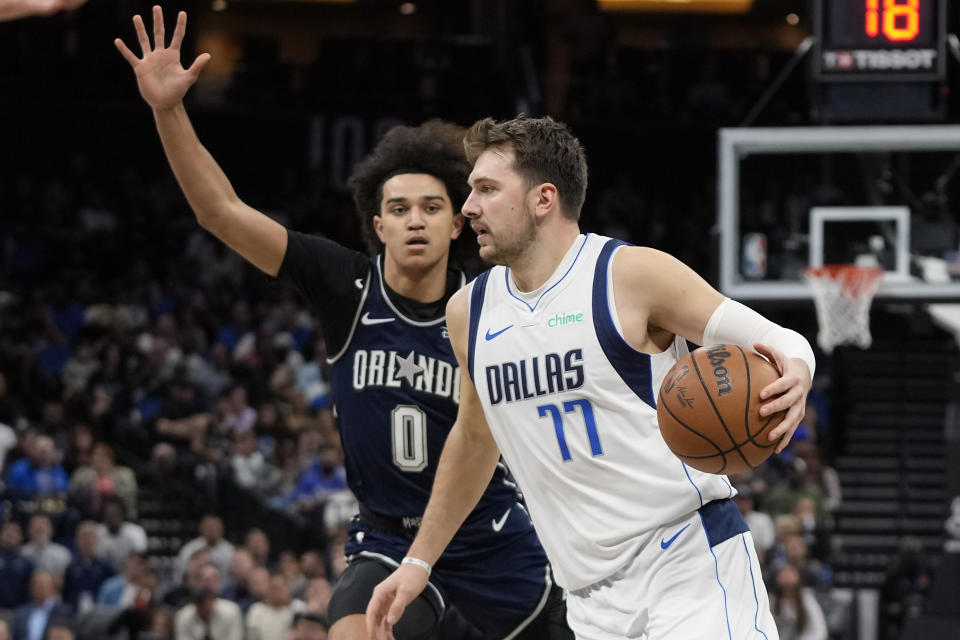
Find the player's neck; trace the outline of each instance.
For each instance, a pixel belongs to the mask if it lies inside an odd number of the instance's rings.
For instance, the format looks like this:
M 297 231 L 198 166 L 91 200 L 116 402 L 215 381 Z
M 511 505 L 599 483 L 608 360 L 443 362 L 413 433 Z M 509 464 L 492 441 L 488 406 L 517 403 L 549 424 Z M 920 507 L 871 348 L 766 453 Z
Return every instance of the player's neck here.
M 383 275 L 386 285 L 394 292 L 406 298 L 425 303 L 434 302 L 443 298 L 446 290 L 448 260 L 444 259 L 430 266 L 418 269 L 403 268 L 399 265 L 388 255 L 384 253 L 383 266 L 384 271 Z
M 530 292 L 539 288 L 552 276 L 581 232 L 576 222 L 569 224 L 563 224 L 552 230 L 544 230 L 539 233 L 534 244 L 518 258 L 507 265 L 510 269 L 512 278 L 518 289 L 523 292 Z

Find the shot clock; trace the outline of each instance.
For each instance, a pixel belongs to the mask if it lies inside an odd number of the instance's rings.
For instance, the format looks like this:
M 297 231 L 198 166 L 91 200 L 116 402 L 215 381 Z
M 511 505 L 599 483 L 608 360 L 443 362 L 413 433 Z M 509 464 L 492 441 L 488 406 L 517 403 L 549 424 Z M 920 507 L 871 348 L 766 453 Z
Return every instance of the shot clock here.
M 946 0 L 815 0 L 815 20 L 816 56 L 813 67 L 818 80 L 829 82 L 884 82 L 934 82 L 944 78 L 946 61 Z

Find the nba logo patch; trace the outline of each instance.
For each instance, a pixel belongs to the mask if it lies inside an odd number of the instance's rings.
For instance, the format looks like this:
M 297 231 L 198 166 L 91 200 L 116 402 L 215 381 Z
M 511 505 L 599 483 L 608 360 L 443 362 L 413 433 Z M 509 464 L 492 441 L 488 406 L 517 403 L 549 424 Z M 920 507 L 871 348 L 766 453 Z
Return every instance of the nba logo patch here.
M 449 339 L 449 334 L 448 330 L 446 326 L 442 326 L 441 329 L 441 334 L 444 339 Z
M 358 543 L 362 543 L 364 539 L 364 536 L 365 532 L 363 531 L 358 531 L 355 535 L 356 542 Z

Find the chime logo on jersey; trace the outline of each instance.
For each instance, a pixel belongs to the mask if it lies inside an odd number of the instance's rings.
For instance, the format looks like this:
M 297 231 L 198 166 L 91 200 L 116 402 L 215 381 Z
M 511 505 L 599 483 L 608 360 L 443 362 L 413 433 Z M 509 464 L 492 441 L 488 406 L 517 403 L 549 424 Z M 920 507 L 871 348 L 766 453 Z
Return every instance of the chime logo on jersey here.
M 514 362 L 506 362 L 487 366 L 485 370 L 488 395 L 491 405 L 510 402 L 559 393 L 581 387 L 584 382 L 584 373 L 582 349 L 572 349 L 562 356 L 556 353 L 551 353 Z
M 405 355 L 394 350 L 370 350 L 358 349 L 354 354 L 352 386 L 354 390 L 360 391 L 368 387 L 400 388 L 405 383 L 414 389 L 452 400 L 459 404 L 460 390 L 460 369 L 445 361 L 411 351 Z

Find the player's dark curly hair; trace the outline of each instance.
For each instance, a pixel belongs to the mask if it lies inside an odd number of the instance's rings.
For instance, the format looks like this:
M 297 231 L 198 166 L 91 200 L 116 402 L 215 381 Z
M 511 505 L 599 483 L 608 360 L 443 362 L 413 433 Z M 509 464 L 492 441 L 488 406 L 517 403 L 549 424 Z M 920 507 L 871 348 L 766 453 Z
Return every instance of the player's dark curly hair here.
M 471 169 L 464 152 L 463 141 L 466 129 L 457 125 L 439 120 L 431 120 L 419 126 L 396 126 L 389 130 L 369 155 L 355 166 L 347 184 L 352 194 L 367 249 L 373 256 L 384 249 L 373 227 L 373 217 L 381 214 L 382 187 L 387 180 L 398 174 L 417 173 L 429 174 L 444 182 L 455 213 L 459 213 L 470 192 L 467 179 Z M 463 267 L 477 255 L 476 237 L 466 228 L 451 248 L 451 262 Z

